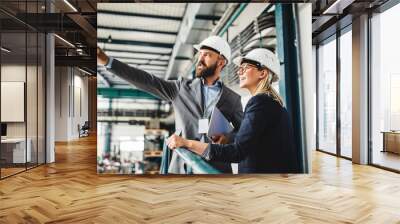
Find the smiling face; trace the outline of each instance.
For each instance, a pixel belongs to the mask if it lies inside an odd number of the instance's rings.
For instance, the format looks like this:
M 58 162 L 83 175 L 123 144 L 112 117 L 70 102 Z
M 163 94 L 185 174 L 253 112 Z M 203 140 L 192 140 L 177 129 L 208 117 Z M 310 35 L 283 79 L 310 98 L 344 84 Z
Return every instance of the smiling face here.
M 201 49 L 199 52 L 199 56 L 197 65 L 196 66 L 196 77 L 201 77 L 205 78 L 213 76 L 216 72 L 217 68 L 220 68 L 219 71 L 221 70 L 221 56 L 217 53 L 211 50 L 207 49 Z
M 239 86 L 242 88 L 246 88 L 247 89 L 252 93 L 254 92 L 258 85 L 260 81 L 266 78 L 267 78 L 267 73 L 268 73 L 266 69 L 261 70 L 259 69 L 254 65 L 247 63 L 242 63 L 240 67 L 239 68 L 238 73 L 240 82 Z
M 257 67 L 251 64 L 247 63 L 243 63 L 239 68 L 238 75 L 239 75 L 240 85 L 241 88 L 247 88 L 252 86 L 257 85 L 259 79 L 259 75 L 258 73 L 260 72 Z

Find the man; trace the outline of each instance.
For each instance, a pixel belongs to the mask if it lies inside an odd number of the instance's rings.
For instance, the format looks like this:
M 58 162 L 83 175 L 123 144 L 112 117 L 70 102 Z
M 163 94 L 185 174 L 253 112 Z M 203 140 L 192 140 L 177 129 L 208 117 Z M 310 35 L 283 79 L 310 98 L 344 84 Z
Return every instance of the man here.
M 206 142 L 210 141 L 206 135 L 202 127 L 205 120 L 210 118 L 211 113 L 216 106 L 234 126 L 234 133 L 239 129 L 243 115 L 243 113 L 240 96 L 225 86 L 220 80 L 220 74 L 222 70 L 229 62 L 231 54 L 231 50 L 229 45 L 225 40 L 218 36 L 212 36 L 202 41 L 199 45 L 193 45 L 199 52 L 199 58 L 196 67 L 196 78 L 192 80 L 183 79 L 175 80 L 164 80 L 156 77 L 142 70 L 127 65 L 108 56 L 98 48 L 97 51 L 97 60 L 98 64 L 106 66 L 107 70 L 111 72 L 142 90 L 150 93 L 164 100 L 172 102 L 175 113 L 175 120 L 176 130 L 182 134 L 182 137 L 189 139 L 194 139 Z M 178 157 L 176 153 L 173 154 L 169 169 L 169 173 L 187 173 L 187 168 L 183 161 Z M 211 165 L 222 173 L 232 173 L 231 165 L 227 163 L 213 162 Z M 213 136 L 213 141 L 220 144 L 233 141 L 233 135 L 225 136 Z

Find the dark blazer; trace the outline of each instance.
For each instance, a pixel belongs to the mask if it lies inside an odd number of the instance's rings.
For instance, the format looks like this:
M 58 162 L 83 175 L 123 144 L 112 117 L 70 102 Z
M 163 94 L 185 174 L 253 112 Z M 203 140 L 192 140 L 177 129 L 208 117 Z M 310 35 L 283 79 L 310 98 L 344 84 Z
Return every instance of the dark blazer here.
M 114 59 L 111 66 L 108 70 L 136 87 L 164 100 L 172 102 L 175 114 L 175 122 L 176 130 L 182 133 L 182 137 L 189 139 L 195 139 L 199 140 L 201 136 L 198 132 L 198 121 L 203 115 L 202 81 L 198 78 L 191 80 L 186 79 L 172 80 L 167 80 L 161 79 L 144 71 L 127 65 L 115 59 Z M 233 125 L 237 133 L 243 117 L 243 113 L 240 95 L 223 85 L 221 95 L 216 105 L 220 110 Z M 178 157 L 176 153 L 173 153 L 171 163 L 169 169 L 169 173 L 185 173 L 184 163 L 182 159 Z M 231 164 L 217 161 L 210 164 L 223 173 L 232 173 Z
M 300 172 L 291 124 L 287 110 L 266 94 L 258 94 L 250 99 L 245 109 L 244 116 L 241 126 L 235 138 L 234 143 L 225 145 L 211 144 L 209 146 L 203 155 L 207 160 L 214 161 L 221 161 L 235 163 L 239 163 L 238 172 L 241 173 L 296 173 Z

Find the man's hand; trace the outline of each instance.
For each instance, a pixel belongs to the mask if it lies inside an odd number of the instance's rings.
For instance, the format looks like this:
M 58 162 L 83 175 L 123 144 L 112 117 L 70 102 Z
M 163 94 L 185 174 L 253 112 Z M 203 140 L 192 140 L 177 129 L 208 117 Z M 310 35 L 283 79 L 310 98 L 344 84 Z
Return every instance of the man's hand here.
M 103 65 L 103 66 L 107 64 L 109 60 L 108 56 L 98 47 L 97 48 L 97 64 L 99 65 Z
M 168 138 L 167 142 L 168 146 L 170 149 L 174 149 L 187 146 L 187 140 L 175 134 L 172 135 L 172 136 Z
M 217 136 L 212 136 L 211 138 L 213 142 L 213 143 L 222 144 L 226 144 L 230 141 L 229 140 L 225 135 L 215 135 Z

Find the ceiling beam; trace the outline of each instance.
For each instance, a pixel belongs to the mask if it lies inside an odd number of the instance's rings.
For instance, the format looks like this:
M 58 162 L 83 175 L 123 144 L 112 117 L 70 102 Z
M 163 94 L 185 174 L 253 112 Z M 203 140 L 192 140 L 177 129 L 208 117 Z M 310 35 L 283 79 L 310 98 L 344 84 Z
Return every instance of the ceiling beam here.
M 343 29 L 351 24 L 353 20 L 353 16 L 355 15 L 350 14 L 345 16 L 344 17 L 337 21 L 334 21 L 334 23 L 330 23 L 329 26 L 324 26 L 323 29 L 317 30 L 320 32 L 313 32 L 312 39 L 312 43 L 315 44 L 321 44 L 324 40 L 328 40 L 328 38 L 336 34 L 337 30 L 339 30 Z
M 152 33 L 159 34 L 176 35 L 179 33 L 177 32 L 164 31 L 150 30 L 134 28 L 124 28 L 120 27 L 102 26 L 98 26 L 97 29 L 103 29 L 119 31 L 123 31 L 140 32 Z
M 108 88 L 98 88 L 97 91 L 97 95 L 99 95 L 105 98 L 126 98 L 145 99 L 158 99 L 158 98 L 146 92 L 136 89 L 129 88 L 129 89 Z
M 3 14 L 2 17 L 6 17 L 4 18 L 10 17 L 17 22 L 21 24 L 19 25 L 23 25 L 27 26 L 24 28 L 29 28 L 33 30 L 37 31 L 35 27 L 32 26 L 22 19 L 19 18 L 17 13 L 17 16 L 13 14 L 2 8 L 0 8 L 0 12 Z M 6 16 L 3 16 L 4 14 Z
M 126 53 L 142 54 L 151 54 L 158 55 L 169 56 L 172 54 L 170 53 L 165 54 L 167 53 L 160 54 L 156 53 L 151 53 L 143 51 L 137 51 L 121 50 L 106 49 L 102 49 L 107 53 L 121 52 Z
M 169 48 L 173 48 L 174 46 L 174 44 L 168 43 L 150 42 L 141 41 L 125 40 L 116 40 L 112 39 L 110 43 L 107 38 L 99 38 L 98 41 L 98 43 L 109 43 L 127 45 L 132 45 L 145 46 L 152 47 Z
M 93 70 L 90 68 L 83 66 L 78 66 L 77 68 L 82 72 L 86 74 L 91 76 L 95 76 L 96 72 L 97 71 Z
M 321 29 L 321 27 L 322 27 L 328 23 L 332 18 L 336 18 L 333 16 L 320 16 L 322 17 L 318 17 L 316 21 L 312 23 L 312 31 L 313 33 Z
M 176 55 L 175 60 L 190 60 L 193 58 L 182 56 L 177 56 Z
M 122 57 L 109 55 L 112 57 L 118 59 L 130 59 L 139 60 L 139 59 L 143 60 L 158 61 L 164 61 L 168 62 L 170 60 L 168 59 L 161 59 L 153 58 L 155 59 L 148 58 L 132 57 Z
M 67 16 L 83 29 L 87 34 L 90 37 L 86 38 L 86 41 L 91 44 L 91 46 L 96 46 L 96 40 L 97 34 L 96 36 L 97 31 L 86 19 L 86 18 L 79 14 L 68 14 Z
M 150 61 L 151 63 L 151 60 L 147 59 L 130 59 L 126 62 L 130 63 L 139 64 L 149 64 Z M 156 61 L 156 64 L 154 65 L 167 65 L 167 62 L 160 61 Z M 120 61 L 124 62 L 127 60 L 121 60 Z
M 86 0 L 87 3 L 91 8 L 95 13 L 96 11 L 96 7 L 88 0 Z
M 105 14 L 119 16 L 126 16 L 139 17 L 150 18 L 168 20 L 181 21 L 182 19 L 182 17 L 175 16 L 171 16 L 155 15 L 139 13 L 123 12 L 118 12 L 107 10 L 98 10 L 98 14 Z
M 168 54 L 147 53 L 137 53 L 121 52 L 121 53 L 109 51 L 105 51 L 107 54 L 108 55 L 115 57 L 129 58 L 140 59 L 138 58 L 149 59 L 160 59 L 168 57 L 168 58 L 163 60 L 169 60 L 170 55 Z
M 183 45 L 187 42 L 191 30 L 194 25 L 195 19 L 196 21 L 196 16 L 200 10 L 202 3 L 192 3 L 187 5 L 182 21 L 188 21 L 186 22 L 181 22 L 179 30 L 178 35 L 176 39 L 168 65 L 165 78 L 166 80 L 170 79 L 172 71 L 173 71 L 174 65 L 176 59 L 175 59 Z
M 22 21 L 26 22 L 28 24 L 32 27 L 41 32 L 54 32 L 77 31 L 81 31 L 83 28 L 75 21 L 69 17 L 81 16 L 77 13 L 67 13 L 63 14 L 59 13 L 18 13 L 16 16 Z M 94 35 L 97 33 L 95 31 Z
M 354 2 L 356 0 L 335 0 L 337 1 L 333 1 L 323 12 L 323 14 L 342 14 L 344 9 L 346 8 Z
M 203 15 L 199 14 L 198 16 L 197 14 L 195 18 L 199 20 L 211 20 L 213 21 L 218 20 L 222 17 L 221 16 L 209 15 Z
M 55 56 L 55 65 L 58 66 L 80 66 L 87 67 L 94 71 L 96 70 L 96 59 L 95 57 L 87 56 Z

